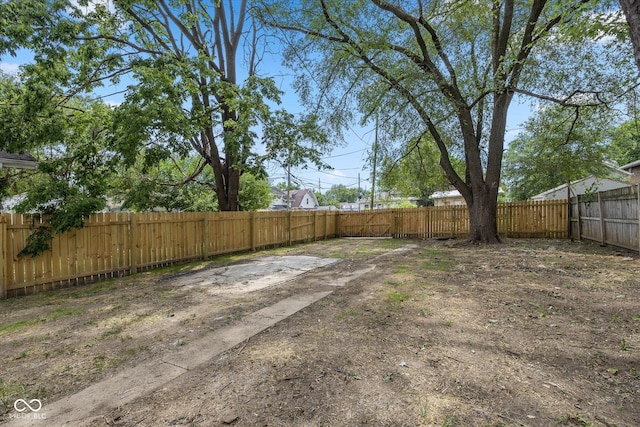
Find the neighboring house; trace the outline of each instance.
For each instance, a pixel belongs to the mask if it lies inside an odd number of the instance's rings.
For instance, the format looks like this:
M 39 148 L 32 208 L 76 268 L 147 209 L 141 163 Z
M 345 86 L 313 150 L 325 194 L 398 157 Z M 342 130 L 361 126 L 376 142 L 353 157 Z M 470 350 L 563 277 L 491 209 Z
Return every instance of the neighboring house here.
M 35 169 L 37 166 L 37 161 L 32 155 L 27 152 L 15 153 L 11 153 L 4 151 L 0 151 L 0 169 L 5 168 L 28 169 Z
M 292 209 L 316 209 L 319 205 L 314 193 L 309 190 L 304 189 L 302 190 L 296 190 L 290 191 L 291 203 Z
M 401 197 L 394 193 L 386 192 L 380 192 L 373 202 L 373 209 L 390 209 L 395 208 L 401 205 L 406 205 L 406 201 L 417 207 L 419 198 L 415 197 Z M 359 210 L 370 210 L 371 198 L 363 198 L 358 201 Z
M 454 190 L 442 191 L 435 192 L 431 195 L 431 199 L 434 201 L 434 206 L 466 206 L 466 202 L 461 194 L 458 190 L 452 189 Z M 499 195 L 504 194 L 504 190 L 499 187 L 498 192 Z
M 35 169 L 37 166 L 37 161 L 29 152 L 11 153 L 4 151 L 0 151 L 0 169 L 6 168 L 23 169 Z M 15 206 L 25 200 L 27 194 L 20 194 L 7 198 L 0 203 L 0 211 L 5 212 L 15 212 Z
M 322 211 L 336 211 L 339 209 L 335 206 L 331 205 L 322 205 L 324 206 L 319 206 L 318 205 L 317 210 Z
M 630 174 L 629 180 L 633 184 L 640 184 L 640 160 L 638 160 L 627 164 L 620 167 L 620 169 Z
M 434 206 L 466 206 L 466 203 L 460 192 L 457 190 L 451 190 L 447 191 L 442 191 L 434 192 L 431 197 L 434 202 Z
M 360 205 L 358 202 L 352 202 L 354 203 L 348 202 L 340 202 L 339 204 L 339 208 L 340 210 L 349 211 L 357 211 L 361 210 Z
M 569 193 L 570 191 L 570 197 L 574 197 L 577 195 L 581 195 L 590 192 L 606 191 L 631 186 L 629 182 L 605 178 L 597 178 L 592 176 L 571 182 L 570 189 L 568 189 L 568 185 L 564 184 L 531 197 L 531 200 L 535 201 L 550 200 L 557 200 L 568 199 Z
M 272 186 L 272 192 L 274 199 L 269 210 L 286 210 L 288 207 L 288 202 L 289 196 L 291 201 L 291 209 L 306 210 L 313 209 L 317 209 L 319 206 L 318 202 L 313 192 L 305 189 L 300 190 L 282 191 Z
M 273 200 L 269 210 L 287 210 L 287 193 L 281 190 L 276 187 L 271 187 L 271 191 L 273 198 Z
M 415 197 L 400 197 L 391 193 L 384 192 L 379 194 L 377 198 L 375 198 L 373 202 L 374 209 L 390 209 L 395 208 L 401 205 L 406 205 L 406 202 L 413 204 L 416 208 L 419 198 Z M 363 198 L 355 202 L 341 202 L 339 205 L 340 210 L 349 211 L 361 211 L 370 209 L 371 202 L 371 198 Z

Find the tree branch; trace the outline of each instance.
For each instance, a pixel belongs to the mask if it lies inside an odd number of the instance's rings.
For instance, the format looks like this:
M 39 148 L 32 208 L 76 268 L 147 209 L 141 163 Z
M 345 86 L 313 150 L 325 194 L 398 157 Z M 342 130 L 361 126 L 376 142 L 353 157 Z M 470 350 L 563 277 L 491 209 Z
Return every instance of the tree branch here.
M 525 95 L 534 98 L 555 103 L 562 106 L 571 107 L 583 107 L 608 106 L 629 92 L 634 90 L 638 87 L 640 87 L 640 83 L 636 83 L 636 84 L 627 89 L 617 96 L 615 99 L 609 100 L 602 99 L 602 92 L 596 91 L 590 91 L 574 90 L 571 94 L 566 97 L 562 98 L 539 94 L 524 89 L 516 88 L 508 88 L 508 91 Z M 595 101 L 583 102 L 571 101 L 576 97 L 582 95 L 590 95 L 595 96 Z

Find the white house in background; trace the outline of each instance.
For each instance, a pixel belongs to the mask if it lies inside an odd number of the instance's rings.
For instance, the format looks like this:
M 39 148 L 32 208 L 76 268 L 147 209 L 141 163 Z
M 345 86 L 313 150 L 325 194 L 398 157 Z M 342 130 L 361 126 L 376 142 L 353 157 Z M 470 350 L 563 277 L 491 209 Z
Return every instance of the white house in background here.
M 339 205 L 339 209 L 343 211 L 357 211 L 361 210 L 360 204 L 357 202 L 340 202 Z
M 571 182 L 570 189 L 568 189 L 568 185 L 564 184 L 531 197 L 531 200 L 535 201 L 568 199 L 569 195 L 573 197 L 584 194 L 588 192 L 593 192 L 606 191 L 631 186 L 630 182 L 623 181 L 606 178 L 598 178 L 591 176 L 577 181 Z
M 466 206 L 466 202 L 459 191 L 454 189 L 455 190 L 442 191 L 434 192 L 431 196 L 431 198 L 434 202 L 434 206 Z M 504 190 L 500 187 L 497 192 L 500 194 L 504 194 Z
M 434 192 L 431 197 L 434 202 L 434 206 L 466 206 L 466 203 L 460 192 L 457 190 L 450 190 L 446 191 L 442 191 Z
M 276 187 L 272 187 L 271 190 L 273 200 L 268 210 L 287 210 L 287 193 L 281 190 Z
M 270 207 L 270 210 L 286 210 L 288 207 L 288 200 L 290 197 L 291 203 L 291 209 L 304 210 L 317 209 L 319 206 L 317 199 L 312 191 L 305 189 L 299 190 L 283 191 L 275 187 L 272 187 L 273 201 Z
M 291 205 L 292 209 L 316 209 L 319 205 L 319 204 L 313 192 L 304 188 L 303 190 L 295 190 L 290 192 L 291 201 Z
M 29 152 L 11 153 L 4 151 L 0 151 L 0 169 L 6 168 L 23 169 L 35 169 L 37 166 L 37 161 Z M 1 201 L 0 206 L 0 212 L 14 212 L 16 204 L 17 205 L 26 199 L 26 194 L 18 194 Z
M 640 160 L 635 161 L 622 166 L 618 168 L 630 174 L 630 182 L 633 184 L 640 184 Z
M 408 202 L 414 207 L 418 207 L 419 198 L 415 197 L 400 197 L 393 193 L 386 192 L 382 192 L 373 200 L 373 209 L 391 209 L 396 208 L 402 205 L 406 207 Z M 361 198 L 354 202 L 343 202 L 339 203 L 339 209 L 343 211 L 359 211 L 370 210 L 371 200 L 370 198 Z
M 386 192 L 380 192 L 373 201 L 373 209 L 391 209 L 396 208 L 401 205 L 405 205 L 408 202 L 417 207 L 419 198 L 415 197 L 399 197 L 396 193 Z M 362 198 L 357 201 L 358 208 L 353 210 L 369 210 L 371 205 L 371 198 Z M 341 208 L 342 210 L 342 203 Z

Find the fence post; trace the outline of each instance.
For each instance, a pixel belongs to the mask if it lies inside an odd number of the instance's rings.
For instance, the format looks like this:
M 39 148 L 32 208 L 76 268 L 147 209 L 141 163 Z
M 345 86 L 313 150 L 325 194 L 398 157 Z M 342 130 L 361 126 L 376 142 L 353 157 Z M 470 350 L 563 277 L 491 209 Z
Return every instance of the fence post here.
M 431 235 L 430 212 L 431 211 L 427 205 L 423 208 L 425 209 L 424 228 L 424 234 L 423 239 L 427 239 L 431 238 Z
M 316 210 L 313 215 L 314 215 L 313 226 L 313 241 L 316 241 L 317 239 L 317 217 L 318 211 Z
M 574 240 L 573 225 L 573 217 L 574 211 L 572 198 L 570 197 L 569 196 L 568 203 L 568 228 L 567 232 L 568 234 L 568 238 L 572 241 Z
M 505 238 L 508 238 L 510 226 L 511 226 L 511 202 L 510 202 L 506 204 L 505 215 L 506 216 L 505 221 Z
M 457 238 L 456 225 L 456 206 L 452 206 L 451 214 L 450 218 L 451 222 L 450 225 L 450 229 L 451 235 L 456 236 Z
M 573 240 L 572 215 L 573 216 L 572 198 L 571 197 L 570 191 L 568 188 L 568 219 L 567 221 L 568 225 L 567 234 L 567 238 Z
M 251 251 L 255 251 L 256 249 L 256 212 L 251 210 L 250 215 L 250 231 L 251 235 L 250 239 Z
M 323 240 L 326 240 L 328 235 L 328 216 L 330 211 L 328 210 L 327 209 L 324 213 L 325 221 L 324 220 L 324 225 Z
M 368 220 L 369 211 L 365 210 L 362 215 L 362 229 L 361 236 L 358 237 L 365 237 L 366 235 L 366 231 Z M 371 212 L 373 213 L 373 208 L 371 208 Z
M 203 212 L 203 237 L 202 241 L 203 245 L 202 244 L 203 250 L 203 259 L 208 259 L 208 252 L 209 244 L 208 246 L 209 240 L 208 242 L 209 234 L 209 227 L 208 214 L 207 212 Z
M 137 273 L 137 268 L 139 261 L 139 255 L 137 247 L 138 242 L 136 238 L 137 224 L 137 214 L 133 213 L 129 213 L 129 233 L 130 255 L 130 274 L 134 274 Z
M 392 217 L 392 221 L 390 225 L 391 229 L 390 231 L 391 235 L 392 238 L 396 238 L 395 234 L 397 229 L 397 223 L 396 225 L 397 216 L 396 218 L 397 212 L 397 211 L 393 209 L 391 211 Z
M 601 239 L 601 243 L 603 247 L 605 244 L 606 238 L 605 231 L 606 231 L 604 219 L 604 215 L 603 202 L 601 196 L 601 192 L 598 192 L 598 197 L 599 209 L 600 217 Z
M 7 250 L 9 238 L 7 226 L 4 216 L 0 216 L 0 221 L 0 288 L 0 299 L 4 299 L 7 298 L 8 282 L 8 268 L 9 268 L 8 264 L 7 259 L 9 255 Z
M 288 246 L 291 246 L 292 244 L 292 211 L 290 210 L 288 210 Z
M 576 199 L 577 217 L 578 224 L 577 229 L 578 236 L 577 237 L 580 242 L 582 239 L 582 229 L 581 216 L 580 195 L 576 195 Z

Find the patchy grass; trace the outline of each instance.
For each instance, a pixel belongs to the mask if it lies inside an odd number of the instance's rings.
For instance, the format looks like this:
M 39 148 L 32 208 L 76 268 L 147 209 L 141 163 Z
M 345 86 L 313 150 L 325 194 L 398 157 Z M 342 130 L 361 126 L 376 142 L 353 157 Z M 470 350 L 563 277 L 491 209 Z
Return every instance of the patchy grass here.
M 28 387 L 24 384 L 8 383 L 3 380 L 3 378 L 0 378 L 0 413 L 6 412 L 10 408 L 12 407 L 15 400 L 23 397 Z
M 390 307 L 396 309 L 400 308 L 402 305 L 402 303 L 410 299 L 412 297 L 408 293 L 400 291 L 394 291 L 387 294 L 386 299 Z
M 58 307 L 49 312 L 46 316 L 46 320 L 55 321 L 62 317 L 69 316 L 78 316 L 82 315 L 86 313 L 86 309 L 82 307 L 70 306 L 61 306 L 63 307 Z
M 424 261 L 421 263 L 421 267 L 427 270 L 448 271 L 452 269 L 457 263 L 453 258 L 450 253 L 440 250 L 427 248 L 420 251 L 420 253 L 423 257 Z
M 361 311 L 354 308 L 343 311 L 336 317 L 336 319 L 341 320 L 351 317 L 358 316 L 362 315 Z
M 16 321 L 2 324 L 0 324 L 0 335 L 7 334 L 16 333 L 22 330 L 28 329 L 31 326 L 38 322 L 37 321 L 25 319 Z

